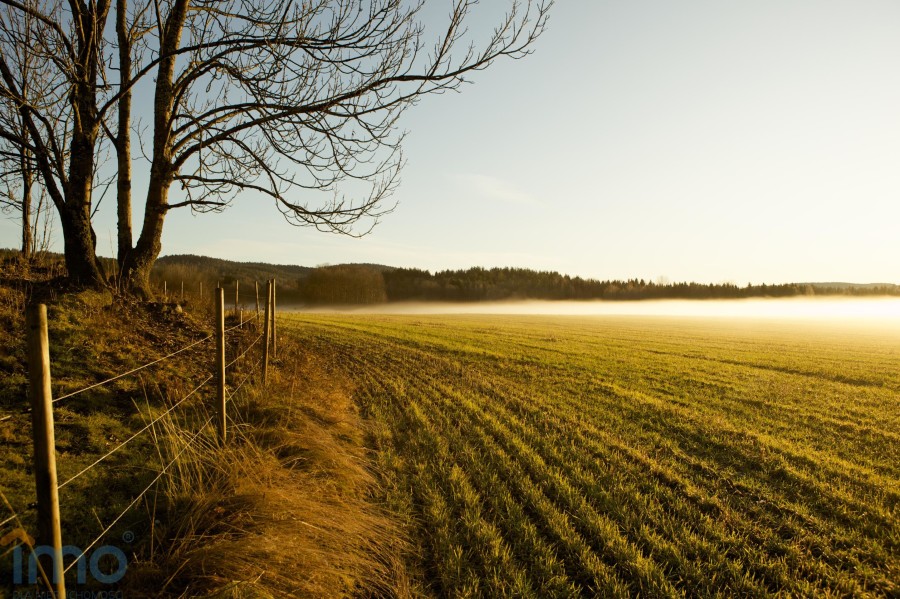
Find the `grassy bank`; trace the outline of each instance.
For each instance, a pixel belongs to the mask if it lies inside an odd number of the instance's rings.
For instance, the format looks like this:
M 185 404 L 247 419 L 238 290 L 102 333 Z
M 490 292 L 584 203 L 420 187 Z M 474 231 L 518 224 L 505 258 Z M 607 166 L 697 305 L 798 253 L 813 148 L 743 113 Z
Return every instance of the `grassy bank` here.
M 213 386 L 201 384 L 211 372 L 212 355 L 208 341 L 134 374 L 70 397 L 65 395 L 157 359 L 207 337 L 211 330 L 208 310 L 195 305 L 140 304 L 106 293 L 57 294 L 41 284 L 38 276 L 24 278 L 8 271 L 0 288 L 0 457 L 0 489 L 19 519 L 3 524 L 0 537 L 18 528 L 34 536 L 35 518 L 30 415 L 28 411 L 23 308 L 27 302 L 40 296 L 48 300 L 54 397 L 64 397 L 54 405 L 60 484 L 76 477 L 60 490 L 64 544 L 80 547 L 112 545 L 126 553 L 129 571 L 117 586 L 128 597 L 153 596 L 283 597 L 360 596 L 403 596 L 407 589 L 399 555 L 404 540 L 389 516 L 371 499 L 378 494 L 365 447 L 366 427 L 351 399 L 347 381 L 333 375 L 308 350 L 289 339 L 280 339 L 278 357 L 272 362 L 268 386 L 261 386 L 255 373 L 260 347 L 254 347 L 228 371 L 230 442 L 220 448 L 210 422 Z M 259 335 L 254 325 L 229 333 L 226 360 L 240 356 Z M 6 546 L 0 562 L 0 597 L 28 589 L 12 585 L 12 556 Z M 108 589 L 89 580 L 83 587 L 71 581 L 68 589 Z M 0 522 L 12 513 L 0 503 Z
M 880 597 L 900 594 L 900 342 L 885 333 L 844 331 L 797 325 L 628 318 L 292 315 L 283 329 L 357 383 L 356 399 L 376 425 L 374 436 L 388 504 L 404 518 L 419 547 L 409 555 L 410 568 L 429 593 L 436 596 L 602 597 L 705 597 L 728 596 Z

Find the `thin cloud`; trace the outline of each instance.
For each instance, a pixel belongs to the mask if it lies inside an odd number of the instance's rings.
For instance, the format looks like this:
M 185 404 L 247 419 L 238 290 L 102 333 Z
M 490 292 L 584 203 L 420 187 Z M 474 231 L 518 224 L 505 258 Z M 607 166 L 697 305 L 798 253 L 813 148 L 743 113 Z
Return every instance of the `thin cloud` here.
M 535 196 L 527 192 L 510 182 L 495 176 L 471 173 L 465 173 L 455 177 L 472 194 L 485 199 L 518 205 L 533 206 L 538 206 L 543 203 Z

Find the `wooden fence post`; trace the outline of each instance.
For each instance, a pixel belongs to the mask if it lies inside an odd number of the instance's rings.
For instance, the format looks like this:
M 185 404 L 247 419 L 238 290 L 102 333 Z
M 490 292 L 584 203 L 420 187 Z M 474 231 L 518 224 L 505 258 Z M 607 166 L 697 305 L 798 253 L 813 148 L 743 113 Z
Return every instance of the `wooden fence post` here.
M 235 292 L 234 309 L 234 313 L 237 317 L 239 308 L 238 309 L 239 303 L 239 281 L 235 279 Z
M 57 598 L 66 598 L 63 564 L 59 500 L 55 452 L 54 424 L 52 411 L 51 380 L 46 306 L 41 304 L 27 306 L 26 315 L 29 376 L 29 395 L 32 411 L 34 458 L 34 472 L 36 485 L 38 516 L 37 523 L 38 543 L 52 547 L 51 558 L 42 560 L 42 565 L 52 580 Z
M 225 387 L 225 345 L 224 322 L 224 289 L 217 287 L 216 292 L 215 310 L 216 314 L 216 349 L 215 372 L 217 387 L 217 399 L 216 403 L 219 443 L 224 444 L 226 437 Z
M 274 360 L 276 357 L 277 342 L 276 321 L 276 280 L 273 276 L 272 281 L 272 286 L 271 299 L 272 309 L 271 317 L 272 321 L 271 325 L 272 347 L 272 356 Z
M 264 386 L 267 381 L 267 376 L 269 349 L 270 327 L 270 312 L 272 288 L 272 283 L 270 279 L 266 284 L 266 297 L 265 314 L 263 338 L 262 373 L 262 382 Z
M 184 283 L 182 279 L 181 284 L 181 297 L 182 303 L 184 300 Z
M 199 283 L 199 299 L 202 300 L 203 296 L 203 285 L 201 280 Z
M 254 281 L 255 287 L 256 311 L 256 318 L 257 326 L 259 323 L 260 315 L 259 292 L 259 288 L 258 281 Z
M 166 300 L 168 299 L 167 292 L 167 282 L 168 281 L 164 280 L 164 300 Z

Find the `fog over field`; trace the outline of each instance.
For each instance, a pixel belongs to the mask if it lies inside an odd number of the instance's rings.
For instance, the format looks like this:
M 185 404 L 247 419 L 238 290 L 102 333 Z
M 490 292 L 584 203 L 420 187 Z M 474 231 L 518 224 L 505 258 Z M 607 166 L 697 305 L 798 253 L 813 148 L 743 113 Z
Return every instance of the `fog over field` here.
M 278 306 L 282 310 L 312 313 L 398 314 L 455 314 L 568 315 L 586 316 L 597 315 L 627 315 L 773 319 L 842 321 L 895 326 L 900 327 L 900 298 L 792 298 L 788 299 L 705 300 L 583 301 L 520 301 L 457 303 L 427 302 L 414 303 L 404 302 L 357 306 Z

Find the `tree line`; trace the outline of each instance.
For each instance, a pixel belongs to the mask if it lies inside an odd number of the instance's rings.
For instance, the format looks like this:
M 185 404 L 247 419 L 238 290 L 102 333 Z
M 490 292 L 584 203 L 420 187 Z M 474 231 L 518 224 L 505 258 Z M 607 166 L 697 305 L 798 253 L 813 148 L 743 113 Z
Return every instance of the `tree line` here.
M 463 270 L 446 270 L 433 273 L 417 269 L 392 269 L 383 271 L 387 301 L 497 301 L 523 299 L 550 300 L 597 300 L 694 299 L 733 299 L 763 297 L 786 297 L 824 295 L 851 295 L 855 296 L 900 295 L 900 286 L 887 284 L 871 286 L 812 284 L 749 284 L 742 287 L 732 283 L 710 284 L 691 282 L 656 282 L 643 279 L 615 280 L 599 280 L 566 275 L 551 271 L 539 271 L 522 268 L 475 268 Z
M 643 279 L 615 280 L 599 280 L 523 268 L 474 268 L 433 272 L 412 268 L 399 268 L 370 264 L 350 264 L 312 268 L 233 262 L 193 256 L 171 256 L 160 259 L 156 272 L 159 280 L 167 276 L 171 284 L 176 283 L 181 272 L 189 272 L 188 280 L 202 279 L 228 286 L 238 279 L 243 285 L 274 276 L 279 280 L 279 297 L 282 302 L 310 304 L 369 304 L 422 301 L 467 302 L 525 300 L 617 300 L 782 298 L 804 296 L 900 296 L 900 285 L 864 285 L 809 283 L 763 284 L 740 286 L 731 283 L 709 284 L 690 282 L 656 282 Z M 182 266 L 189 267 L 189 271 L 178 270 Z
M 842 296 L 851 297 L 900 296 L 900 284 L 801 283 L 736 285 L 732 283 L 710 284 L 691 282 L 652 281 L 644 279 L 600 280 L 524 268 L 474 268 L 431 272 L 414 268 L 398 268 L 375 264 L 348 264 L 311 267 L 251 262 L 238 262 L 196 255 L 171 255 L 160 258 L 154 266 L 150 281 L 158 291 L 167 283 L 170 294 L 177 294 L 183 284 L 189 295 L 197 293 L 200 283 L 207 291 L 219 286 L 230 289 L 239 282 L 242 301 L 253 304 L 254 283 L 277 279 L 279 303 L 319 305 L 351 305 L 422 301 L 463 302 L 530 300 L 616 300 L 784 298 L 806 296 Z M 18 261 L 18 251 L 0 249 L 0 264 Z M 115 260 L 100 257 L 101 266 L 108 272 L 115 269 Z M 49 253 L 44 257 L 51 262 L 62 262 L 62 255 Z

